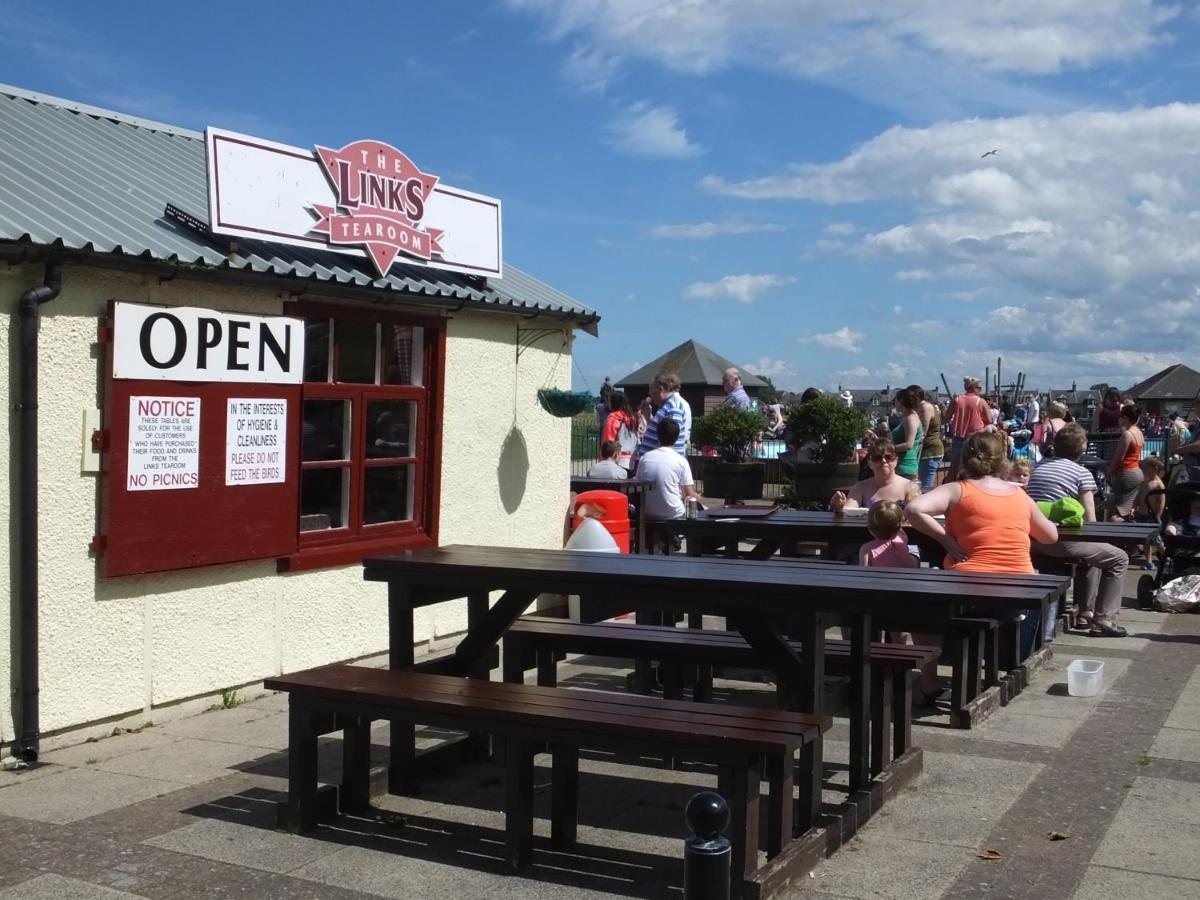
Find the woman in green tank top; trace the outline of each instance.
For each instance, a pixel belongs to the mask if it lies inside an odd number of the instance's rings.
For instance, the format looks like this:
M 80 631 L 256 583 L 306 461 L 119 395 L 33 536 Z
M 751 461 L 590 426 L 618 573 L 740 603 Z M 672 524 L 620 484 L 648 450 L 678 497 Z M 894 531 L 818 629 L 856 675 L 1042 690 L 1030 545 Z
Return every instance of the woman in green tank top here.
M 890 434 L 899 456 L 895 469 L 896 474 L 910 479 L 917 475 L 924 434 L 919 415 L 919 398 L 911 388 L 905 388 L 897 391 L 894 403 L 895 410 L 902 416 L 901 422 Z

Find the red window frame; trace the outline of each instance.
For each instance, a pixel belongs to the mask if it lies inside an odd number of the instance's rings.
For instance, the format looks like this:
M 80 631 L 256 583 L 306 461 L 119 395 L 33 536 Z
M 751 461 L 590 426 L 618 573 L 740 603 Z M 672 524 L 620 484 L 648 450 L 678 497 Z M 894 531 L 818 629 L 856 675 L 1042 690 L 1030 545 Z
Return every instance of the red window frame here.
M 422 328 L 421 385 L 394 385 L 305 381 L 301 402 L 314 399 L 339 399 L 349 401 L 350 417 L 348 461 L 299 461 L 298 477 L 303 485 L 303 471 L 324 468 L 350 468 L 348 510 L 344 527 L 298 533 L 298 552 L 280 561 L 280 570 L 293 571 L 356 562 L 369 555 L 436 545 L 439 520 L 443 391 L 445 368 L 445 323 L 443 319 L 337 305 L 297 303 L 287 305 L 286 314 L 310 320 L 320 318 L 347 321 L 402 325 Z M 367 468 L 412 465 L 412 518 L 397 522 L 366 524 L 362 523 L 365 475 Z M 410 456 L 373 458 L 366 454 L 367 420 L 364 410 L 372 400 L 412 401 L 416 406 Z M 334 341 L 330 362 L 331 377 L 336 378 L 338 372 L 337 345 Z M 303 449 L 297 445 L 295 453 L 299 459 Z M 300 499 L 296 519 L 299 530 Z

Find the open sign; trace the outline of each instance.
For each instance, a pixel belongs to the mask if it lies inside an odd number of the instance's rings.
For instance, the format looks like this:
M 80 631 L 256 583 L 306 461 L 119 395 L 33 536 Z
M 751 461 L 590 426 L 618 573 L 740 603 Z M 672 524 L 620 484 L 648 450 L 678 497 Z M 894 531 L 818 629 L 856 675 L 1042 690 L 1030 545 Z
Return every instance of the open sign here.
M 187 307 L 163 308 L 118 302 L 114 306 L 113 378 L 208 382 L 234 382 L 300 384 L 303 378 L 304 324 L 300 319 L 285 317 L 264 317 Z

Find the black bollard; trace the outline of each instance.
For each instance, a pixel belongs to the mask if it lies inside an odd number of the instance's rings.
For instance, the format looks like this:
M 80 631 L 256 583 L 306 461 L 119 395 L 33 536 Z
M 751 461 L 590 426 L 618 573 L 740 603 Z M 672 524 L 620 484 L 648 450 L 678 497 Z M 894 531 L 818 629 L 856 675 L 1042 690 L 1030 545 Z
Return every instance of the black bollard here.
M 730 900 L 731 843 L 722 833 L 728 825 L 730 816 L 728 803 L 716 792 L 700 792 L 690 800 L 685 811 L 686 822 L 693 834 L 685 842 L 683 900 Z

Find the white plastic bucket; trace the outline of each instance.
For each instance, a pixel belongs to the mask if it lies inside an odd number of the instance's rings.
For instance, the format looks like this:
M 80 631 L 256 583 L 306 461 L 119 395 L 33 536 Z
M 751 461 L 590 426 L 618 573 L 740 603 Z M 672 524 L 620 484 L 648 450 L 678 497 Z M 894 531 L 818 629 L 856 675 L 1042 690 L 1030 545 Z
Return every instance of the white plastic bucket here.
M 571 535 L 564 548 L 572 551 L 620 553 L 620 548 L 608 530 L 598 521 L 592 518 L 585 518 Z M 570 621 L 580 622 L 580 603 L 578 595 L 568 595 L 568 614 Z
M 1097 695 L 1102 684 L 1103 677 L 1104 661 L 1088 659 L 1075 659 L 1067 666 L 1067 684 L 1069 696 L 1086 697 Z

